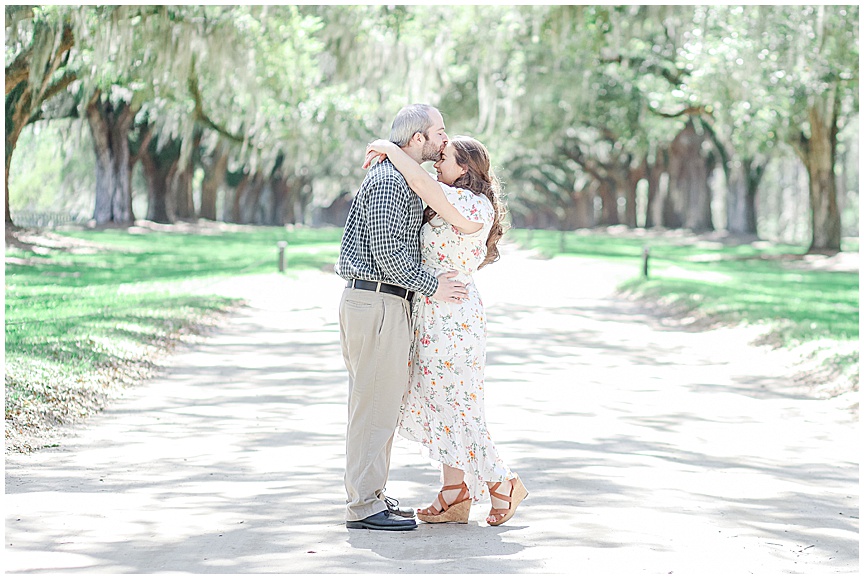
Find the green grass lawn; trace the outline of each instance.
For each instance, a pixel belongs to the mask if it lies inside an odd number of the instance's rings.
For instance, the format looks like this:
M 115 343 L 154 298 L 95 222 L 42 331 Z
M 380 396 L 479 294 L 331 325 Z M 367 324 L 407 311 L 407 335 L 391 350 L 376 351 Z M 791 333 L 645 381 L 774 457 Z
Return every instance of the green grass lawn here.
M 574 255 L 625 262 L 633 264 L 634 278 L 624 284 L 623 289 L 676 306 L 677 310 L 696 311 L 724 322 L 766 323 L 773 328 L 774 338 L 785 346 L 823 338 L 838 340 L 858 340 L 859 319 L 858 272 L 819 271 L 808 269 L 802 257 L 806 247 L 760 242 L 749 244 L 731 245 L 673 234 L 658 236 L 616 235 L 598 232 L 571 232 L 514 230 L 507 235 L 521 244 L 538 250 L 547 256 Z M 650 246 L 648 279 L 640 275 L 643 249 Z M 857 252 L 857 240 L 850 249 Z
M 200 295 L 209 281 L 239 275 L 277 271 L 278 241 L 287 241 L 286 266 L 290 270 L 328 267 L 336 261 L 342 228 L 309 228 L 246 227 L 236 230 L 215 229 L 200 234 L 145 229 L 54 232 L 31 244 L 6 244 L 5 313 L 6 424 L 20 429 L 41 421 L 68 422 L 99 408 L 104 392 L 113 384 L 140 379 L 152 369 L 152 357 L 184 335 L 202 329 L 236 304 L 224 297 Z M 756 322 L 771 324 L 778 340 L 786 345 L 821 339 L 858 340 L 858 273 L 814 271 L 803 266 L 804 247 L 763 243 L 730 245 L 674 234 L 640 237 L 634 233 L 567 232 L 512 230 L 507 237 L 550 256 L 573 255 L 631 263 L 635 276 L 621 288 L 729 323 Z M 650 271 L 647 280 L 638 275 L 644 245 L 650 246 Z M 846 366 L 857 365 L 857 355 L 839 362 Z M 190 281 L 201 281 L 194 296 L 188 288 Z
M 52 417 L 57 422 L 66 422 L 88 413 L 100 404 L 100 392 L 109 383 L 133 378 L 147 373 L 154 352 L 171 344 L 180 336 L 206 326 L 235 303 L 220 296 L 191 295 L 185 288 L 190 280 L 213 280 L 238 275 L 278 271 L 278 241 L 288 241 L 285 260 L 288 270 L 325 267 L 336 262 L 341 229 L 293 229 L 261 227 L 201 234 L 150 231 L 141 229 L 121 230 L 54 232 L 44 240 L 29 244 L 7 244 L 5 290 L 5 407 L 7 420 L 15 417 L 26 428 L 27 422 Z

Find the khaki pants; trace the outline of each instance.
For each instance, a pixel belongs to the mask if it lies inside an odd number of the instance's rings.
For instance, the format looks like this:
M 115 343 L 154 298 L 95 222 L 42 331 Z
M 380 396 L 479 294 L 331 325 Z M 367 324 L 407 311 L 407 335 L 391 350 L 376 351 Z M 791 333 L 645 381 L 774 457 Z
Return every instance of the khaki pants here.
M 382 493 L 388 477 L 392 445 L 403 398 L 407 390 L 409 377 L 408 367 L 410 350 L 410 303 L 396 296 L 363 290 L 346 288 L 343 293 L 339 309 L 341 346 L 349 377 L 348 422 L 347 427 L 345 487 L 347 494 L 347 521 L 356 521 L 387 510 Z

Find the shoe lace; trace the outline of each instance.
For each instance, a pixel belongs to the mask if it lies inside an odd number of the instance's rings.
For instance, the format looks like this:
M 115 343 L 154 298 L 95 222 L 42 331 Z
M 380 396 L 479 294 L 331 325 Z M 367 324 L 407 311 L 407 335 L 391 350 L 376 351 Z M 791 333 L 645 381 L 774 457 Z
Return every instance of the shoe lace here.
M 384 493 L 386 492 L 386 488 L 382 489 L 382 494 L 384 497 L 385 503 L 390 511 L 394 511 L 398 510 L 399 502 L 398 500 L 388 496 Z

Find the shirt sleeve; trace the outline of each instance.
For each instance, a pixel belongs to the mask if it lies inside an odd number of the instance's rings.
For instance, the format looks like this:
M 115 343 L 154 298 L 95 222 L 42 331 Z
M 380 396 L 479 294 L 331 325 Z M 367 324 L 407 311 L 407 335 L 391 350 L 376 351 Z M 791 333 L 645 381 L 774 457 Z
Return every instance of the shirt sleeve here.
M 367 216 L 371 236 L 370 247 L 374 259 L 388 279 L 401 286 L 428 296 L 433 295 L 437 289 L 438 283 L 437 278 L 422 270 L 419 263 L 412 259 L 404 242 L 396 232 L 403 231 L 407 228 L 410 210 L 410 199 L 399 185 L 395 178 L 385 178 L 372 183 L 368 191 Z
M 456 188 L 442 183 L 441 186 L 449 202 L 469 221 L 480 223 L 484 225 L 481 229 L 474 233 L 468 234 L 461 233 L 454 227 L 453 229 L 460 235 L 467 237 L 477 236 L 484 232 L 486 228 L 485 226 L 491 224 L 494 219 L 494 209 L 491 203 L 485 196 L 476 194 L 466 189 Z

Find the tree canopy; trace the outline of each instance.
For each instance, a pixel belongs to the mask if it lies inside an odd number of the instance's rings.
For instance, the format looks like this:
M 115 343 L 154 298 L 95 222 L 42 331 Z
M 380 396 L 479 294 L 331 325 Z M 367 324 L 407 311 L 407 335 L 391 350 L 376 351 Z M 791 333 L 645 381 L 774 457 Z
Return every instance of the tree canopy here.
M 9 172 L 17 141 L 26 126 L 67 117 L 86 120 L 94 150 L 95 221 L 131 223 L 135 171 L 142 171 L 147 192 L 147 218 L 162 221 L 197 218 L 278 224 L 310 220 L 310 211 L 334 210 L 362 178 L 359 159 L 367 140 L 386 135 L 396 110 L 411 102 L 426 102 L 441 108 L 450 134 L 471 134 L 487 144 L 506 184 L 513 218 L 518 225 L 567 228 L 614 224 L 715 229 L 717 199 L 725 206 L 722 225 L 731 232 L 756 235 L 758 195 L 770 163 L 795 155 L 808 175 L 813 251 L 838 251 L 841 232 L 837 195 L 837 149 L 840 130 L 858 119 L 858 6 L 568 6 L 304 5 L 238 6 L 6 6 L 6 220 L 10 223 Z

